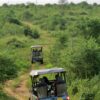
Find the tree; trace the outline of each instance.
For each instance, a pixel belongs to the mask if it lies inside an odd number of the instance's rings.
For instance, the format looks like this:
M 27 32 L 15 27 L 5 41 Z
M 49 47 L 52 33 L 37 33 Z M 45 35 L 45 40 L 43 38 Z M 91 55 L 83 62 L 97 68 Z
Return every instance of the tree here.
M 9 7 L 7 3 L 5 3 L 4 2 L 3 7 Z
M 61 15 L 64 16 L 64 12 L 65 4 L 67 4 L 67 0 L 59 0 L 59 3 L 61 6 L 60 10 L 61 8 Z
M 26 27 L 24 30 L 24 35 L 26 36 L 30 36 L 35 39 L 38 39 L 40 36 L 39 32 L 37 30 L 33 30 L 29 27 Z
M 66 4 L 67 2 L 67 0 L 59 0 L 59 4 Z
M 70 72 L 68 76 L 71 74 L 73 74 L 73 78 L 75 75 L 75 77 L 82 78 L 92 78 L 94 76 L 99 74 L 100 70 L 99 65 L 100 67 L 100 50 L 98 44 L 97 44 L 95 39 L 93 38 L 92 38 L 88 40 L 82 37 L 79 38 L 79 37 L 75 40 L 73 40 L 73 44 L 72 45 L 72 40 L 68 40 L 66 37 L 66 35 L 62 35 L 64 36 L 60 36 L 60 37 L 56 43 L 53 47 L 53 49 L 52 49 L 50 54 L 51 58 L 51 63 L 58 66 L 58 67 L 62 66 L 62 67 L 66 68 L 67 71 Z
M 23 14 L 23 19 L 26 20 L 32 20 L 33 15 L 28 11 L 25 11 Z
M 85 36 L 86 38 L 90 38 L 91 36 L 95 38 L 98 38 L 100 35 L 100 21 L 97 19 L 83 19 L 82 21 L 78 22 L 78 26 L 77 26 L 79 30 L 79 32 Z
M 5 81 L 13 78 L 16 77 L 17 73 L 17 67 L 12 59 L 8 57 L 3 55 L 4 56 L 0 55 L 0 83 L 6 82 Z

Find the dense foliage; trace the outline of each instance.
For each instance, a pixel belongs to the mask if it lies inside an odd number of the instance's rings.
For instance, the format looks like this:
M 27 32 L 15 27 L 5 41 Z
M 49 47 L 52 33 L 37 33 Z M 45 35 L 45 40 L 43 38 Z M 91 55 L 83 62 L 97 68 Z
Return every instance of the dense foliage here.
M 13 78 L 17 75 L 17 68 L 13 61 L 11 61 L 13 60 L 5 56 L 1 56 L 0 54 L 0 83 Z
M 45 48 L 44 49 L 44 60 L 46 65 L 48 66 L 49 64 L 53 66 L 62 67 L 66 69 L 67 73 L 68 91 L 70 96 L 72 100 L 99 100 L 100 96 L 100 90 L 98 89 L 100 81 L 100 5 L 95 4 L 91 5 L 90 5 L 85 2 L 83 2 L 77 5 L 72 3 L 71 4 L 59 5 L 52 5 L 48 4 L 44 6 L 40 5 L 37 6 L 33 4 L 23 5 L 25 4 L 17 5 L 9 5 L 11 6 L 6 5 L 6 4 L 1 7 L 0 8 L 0 54 L 2 54 L 2 56 L 0 56 L 0 82 L 3 82 L 9 79 L 13 78 L 17 75 L 17 71 L 21 71 L 25 72 L 26 70 L 30 68 L 30 60 L 31 62 L 30 55 L 30 47 L 33 45 L 42 44 L 46 44 Z
M 16 99 L 5 94 L 4 92 L 0 91 L 0 100 L 16 100 Z

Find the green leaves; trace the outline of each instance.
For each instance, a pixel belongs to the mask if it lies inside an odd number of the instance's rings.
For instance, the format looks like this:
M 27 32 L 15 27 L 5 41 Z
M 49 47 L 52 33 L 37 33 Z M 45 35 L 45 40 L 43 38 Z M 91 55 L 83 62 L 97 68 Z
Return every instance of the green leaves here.
M 35 39 L 38 39 L 40 36 L 39 32 L 37 30 L 33 30 L 29 27 L 25 27 L 24 32 L 25 36 L 30 36 Z
M 5 81 L 13 78 L 16 77 L 17 73 L 17 67 L 14 63 L 14 61 L 10 58 L 6 56 L 0 55 L 0 83 L 5 82 Z
M 66 68 L 66 70 L 72 72 L 70 73 L 74 73 L 75 77 L 82 78 L 90 78 L 97 74 L 99 74 L 100 70 L 99 65 L 100 67 L 100 49 L 98 44 L 94 38 L 91 38 L 88 40 L 83 37 L 77 36 L 77 39 L 75 36 L 73 39 L 70 37 L 68 37 L 72 39 L 67 39 L 66 41 L 65 37 L 66 39 L 66 35 L 63 34 L 58 40 L 54 47 L 53 48 L 51 53 L 54 53 L 50 55 L 52 55 L 52 58 L 50 58 L 54 60 L 53 64 L 58 65 L 60 68 L 61 66 Z M 68 45 L 65 45 L 66 44 Z
M 100 37 L 100 21 L 97 19 L 84 19 L 81 21 L 80 22 L 77 27 L 79 28 L 79 32 L 85 36 L 86 38 L 95 37 L 93 38 L 98 38 L 99 35 Z
M 16 99 L 7 95 L 3 92 L 0 90 L 0 100 L 16 100 Z

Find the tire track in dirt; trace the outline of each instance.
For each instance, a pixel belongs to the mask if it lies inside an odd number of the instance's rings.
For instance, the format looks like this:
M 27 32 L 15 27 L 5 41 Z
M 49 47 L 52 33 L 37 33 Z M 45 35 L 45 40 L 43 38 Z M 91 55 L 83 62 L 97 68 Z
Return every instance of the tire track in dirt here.
M 28 76 L 26 73 L 24 76 L 23 74 L 20 78 L 20 81 L 18 85 L 16 85 L 18 86 L 13 88 L 12 86 L 12 82 L 13 84 L 14 80 L 11 80 L 7 82 L 6 83 L 4 87 L 4 89 L 5 93 L 6 93 L 11 96 L 16 98 L 18 100 L 28 100 L 29 96 L 29 89 L 27 88 Z
M 19 81 L 17 85 L 18 86 L 13 86 L 13 84 L 17 81 L 13 80 L 10 80 L 5 83 L 4 88 L 4 92 L 10 96 L 11 96 L 17 99 L 18 100 L 28 100 L 30 96 L 29 89 L 28 85 L 27 84 L 29 80 L 30 76 L 29 78 L 29 72 L 34 69 L 35 69 L 37 68 L 33 68 L 36 66 L 32 65 L 30 70 L 26 73 L 25 74 L 20 76 L 19 78 L 18 76 Z M 44 65 L 41 65 L 39 69 L 44 69 L 45 68 Z

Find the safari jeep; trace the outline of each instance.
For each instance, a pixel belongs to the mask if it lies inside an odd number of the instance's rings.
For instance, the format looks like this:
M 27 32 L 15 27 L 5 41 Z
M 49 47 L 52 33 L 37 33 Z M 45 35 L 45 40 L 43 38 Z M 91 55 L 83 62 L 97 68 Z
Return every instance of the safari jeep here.
M 35 70 L 33 70 L 31 71 L 30 74 L 32 82 L 32 88 L 31 88 L 29 100 L 69 100 L 69 98 L 68 94 L 66 90 L 67 89 L 66 84 L 66 71 L 62 68 L 53 68 L 49 69 Z
M 32 54 L 32 58 L 31 63 L 35 63 L 38 62 L 42 64 L 43 64 L 43 49 L 42 51 L 43 47 L 39 45 L 34 45 L 36 46 L 31 46 Z

